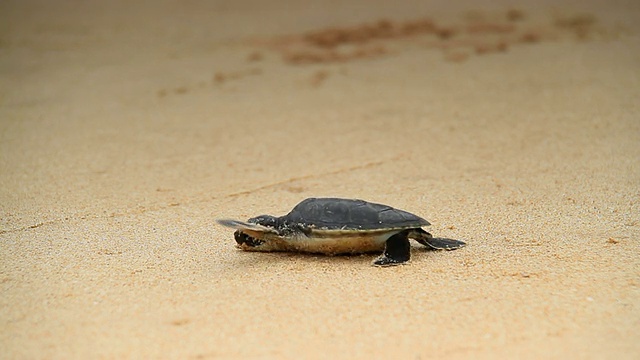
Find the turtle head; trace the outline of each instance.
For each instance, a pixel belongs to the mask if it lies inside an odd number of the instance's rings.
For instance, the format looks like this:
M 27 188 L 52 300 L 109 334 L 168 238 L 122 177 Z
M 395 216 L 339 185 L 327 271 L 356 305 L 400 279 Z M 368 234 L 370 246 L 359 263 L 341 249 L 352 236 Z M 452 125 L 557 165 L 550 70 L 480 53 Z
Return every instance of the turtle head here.
M 273 238 L 278 237 L 278 227 L 280 223 L 278 218 L 270 215 L 262 215 L 248 219 L 247 221 L 247 225 L 252 224 L 259 225 L 245 228 L 240 228 L 234 232 L 234 237 L 239 247 L 246 250 L 250 250 L 261 251 L 263 247 L 269 247 L 269 244 Z
M 239 230 L 234 231 L 234 237 L 237 243 L 240 248 L 253 248 L 258 247 L 266 241 L 257 237 L 253 237 L 246 233 Z

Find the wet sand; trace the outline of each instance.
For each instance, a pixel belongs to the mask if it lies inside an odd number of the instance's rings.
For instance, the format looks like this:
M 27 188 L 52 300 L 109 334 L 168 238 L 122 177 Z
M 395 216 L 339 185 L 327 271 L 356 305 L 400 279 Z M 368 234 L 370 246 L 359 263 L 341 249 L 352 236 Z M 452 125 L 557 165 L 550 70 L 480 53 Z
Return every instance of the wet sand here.
M 0 8 L 0 347 L 7 359 L 134 358 L 313 358 L 634 359 L 640 357 L 640 194 L 640 35 L 640 6 L 627 2 L 543 2 L 529 9 L 510 1 L 488 2 L 403 1 L 404 5 L 354 1 L 321 5 L 290 1 L 233 3 L 152 1 L 135 2 L 5 1 Z M 231 231 L 216 224 L 215 218 L 246 218 L 264 213 L 282 215 L 304 198 L 320 196 L 360 198 L 407 210 L 430 220 L 433 235 L 468 241 L 468 247 L 450 252 L 427 251 L 414 242 L 410 265 L 379 269 L 370 265 L 376 255 L 332 257 L 281 253 L 259 254 L 236 250 Z

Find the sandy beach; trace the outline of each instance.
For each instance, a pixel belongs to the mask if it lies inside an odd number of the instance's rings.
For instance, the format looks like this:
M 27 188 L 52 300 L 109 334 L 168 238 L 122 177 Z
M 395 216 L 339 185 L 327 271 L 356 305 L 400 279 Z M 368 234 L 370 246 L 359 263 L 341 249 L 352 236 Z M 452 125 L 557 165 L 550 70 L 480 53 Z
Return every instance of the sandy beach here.
M 640 3 L 632 1 L 543 1 L 533 4 L 515 1 L 347 1 L 343 2 L 277 1 L 25 1 L 1 1 L 0 6 L 0 359 L 382 359 L 640 359 L 640 65 Z M 236 249 L 232 231 L 215 223 L 218 218 L 246 219 L 259 214 L 283 215 L 304 198 L 325 196 L 365 199 L 406 210 L 430 220 L 433 235 L 464 240 L 469 246 L 455 251 L 429 251 L 414 242 L 410 264 L 386 268 L 370 266 L 377 254 L 338 256 L 246 252 Z

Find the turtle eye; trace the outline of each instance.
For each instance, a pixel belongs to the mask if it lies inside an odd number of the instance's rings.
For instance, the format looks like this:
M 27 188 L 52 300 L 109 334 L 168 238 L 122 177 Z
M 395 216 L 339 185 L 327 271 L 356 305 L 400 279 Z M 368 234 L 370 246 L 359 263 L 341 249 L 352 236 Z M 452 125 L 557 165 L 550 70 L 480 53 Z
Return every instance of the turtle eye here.
M 274 228 L 276 227 L 276 218 L 272 216 L 268 215 L 261 215 L 256 217 L 255 217 L 248 220 L 248 222 Z
M 234 237 L 238 245 L 243 245 L 243 244 L 247 246 L 254 247 L 264 244 L 264 240 L 257 239 L 250 236 L 238 230 L 238 231 L 234 232 Z

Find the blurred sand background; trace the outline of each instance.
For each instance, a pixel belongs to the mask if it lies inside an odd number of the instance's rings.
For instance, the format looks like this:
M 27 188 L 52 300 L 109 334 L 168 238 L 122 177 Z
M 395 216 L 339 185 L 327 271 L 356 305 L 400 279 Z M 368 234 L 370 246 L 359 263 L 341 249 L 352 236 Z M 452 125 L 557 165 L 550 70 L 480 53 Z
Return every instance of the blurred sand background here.
M 293 358 L 640 359 L 640 3 L 636 1 L 465 1 L 237 1 L 30 1 L 1 1 L 0 7 L 0 357 L 8 359 L 237 358 Z M 410 265 L 382 269 L 369 266 L 375 255 L 344 257 L 247 253 L 236 250 L 231 232 L 213 222 L 218 217 L 245 218 L 263 213 L 282 215 L 302 199 L 313 196 L 341 196 L 385 203 L 428 218 L 433 235 L 467 240 L 470 246 L 454 252 L 429 252 L 415 244 Z

